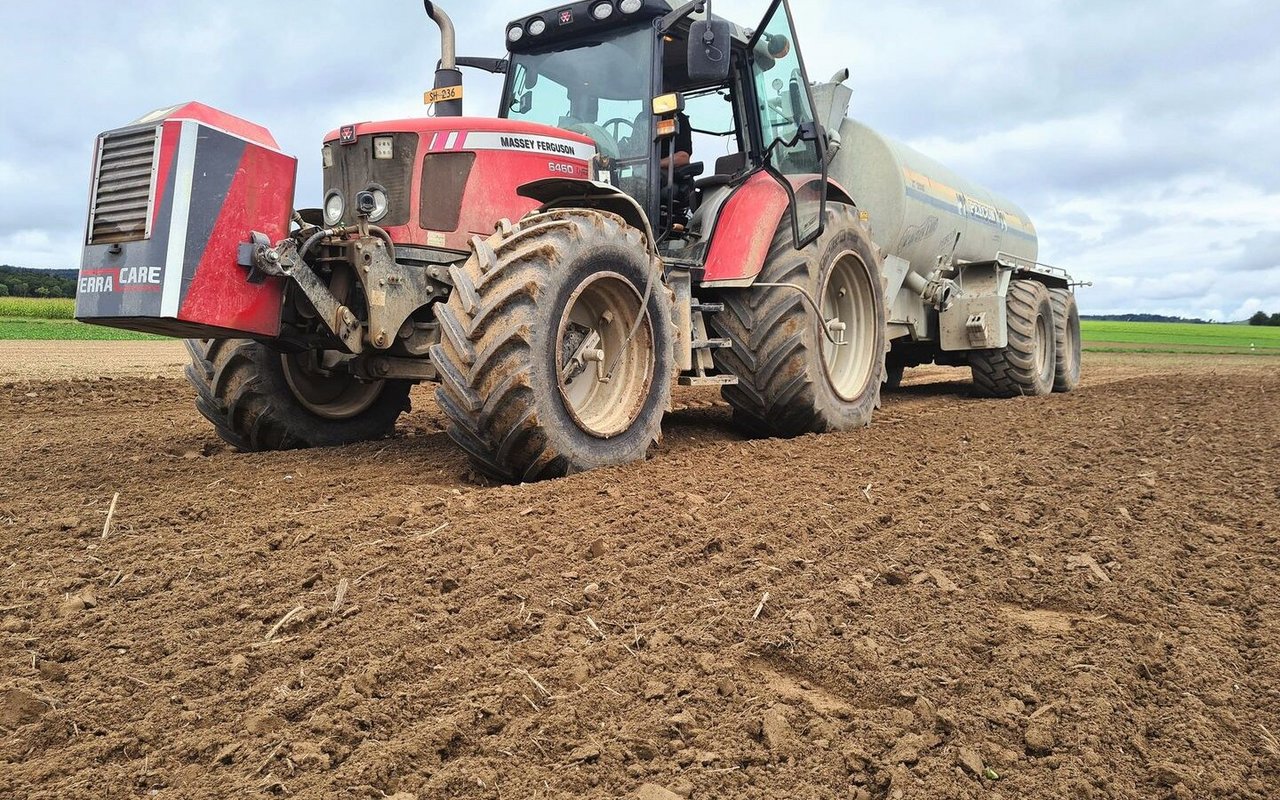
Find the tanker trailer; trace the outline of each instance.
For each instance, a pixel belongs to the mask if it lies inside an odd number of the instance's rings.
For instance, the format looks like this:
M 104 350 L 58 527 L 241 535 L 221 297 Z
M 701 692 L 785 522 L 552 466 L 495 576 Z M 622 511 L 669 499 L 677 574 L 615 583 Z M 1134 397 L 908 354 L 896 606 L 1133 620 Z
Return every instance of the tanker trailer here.
M 814 88 L 815 101 L 829 131 L 834 151 L 829 175 L 850 193 L 883 254 L 891 350 L 885 362 L 890 386 L 898 384 L 905 368 L 930 363 L 972 367 L 976 389 L 984 395 L 1003 396 L 1069 391 L 1079 383 L 1080 363 L 1079 319 L 1070 276 L 1063 270 L 1039 263 L 1037 233 L 1027 214 L 1013 202 L 963 177 L 934 160 L 846 116 L 852 92 L 845 84 L 847 71 Z M 1056 358 L 1046 357 L 1051 346 Z

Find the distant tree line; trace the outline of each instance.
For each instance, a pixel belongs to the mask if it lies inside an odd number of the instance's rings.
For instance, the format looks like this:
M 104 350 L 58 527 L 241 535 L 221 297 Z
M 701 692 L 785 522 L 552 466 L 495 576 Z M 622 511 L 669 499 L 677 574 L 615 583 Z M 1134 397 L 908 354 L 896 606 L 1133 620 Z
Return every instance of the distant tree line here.
M 1251 326 L 1265 326 L 1280 327 L 1280 313 L 1273 313 L 1269 315 L 1262 311 L 1257 311 L 1248 321 Z
M 0 296 L 33 297 L 75 297 L 77 270 L 72 269 L 56 270 L 43 270 L 0 265 Z

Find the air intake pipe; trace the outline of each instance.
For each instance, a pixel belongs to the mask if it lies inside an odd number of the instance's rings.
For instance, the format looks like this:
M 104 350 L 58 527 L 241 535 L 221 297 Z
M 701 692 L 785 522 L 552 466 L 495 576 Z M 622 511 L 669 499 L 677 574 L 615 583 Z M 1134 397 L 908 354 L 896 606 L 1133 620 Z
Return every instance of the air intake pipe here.
M 434 78 L 434 90 L 439 90 L 462 86 L 462 74 L 456 63 L 456 38 L 454 26 L 450 18 L 438 5 L 428 0 L 424 0 L 424 7 L 428 16 L 439 26 L 441 39 L 441 58 Z M 435 102 L 435 115 L 442 117 L 457 117 L 463 115 L 463 101 L 459 90 L 458 99 L 442 100 Z

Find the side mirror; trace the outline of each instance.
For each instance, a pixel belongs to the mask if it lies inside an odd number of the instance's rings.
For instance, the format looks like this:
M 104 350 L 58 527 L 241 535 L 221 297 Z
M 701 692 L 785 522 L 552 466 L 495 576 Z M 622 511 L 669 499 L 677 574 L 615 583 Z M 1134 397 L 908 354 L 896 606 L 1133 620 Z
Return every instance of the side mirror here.
M 696 83 L 719 81 L 727 79 L 730 67 L 731 29 L 727 21 L 718 19 L 696 20 L 690 26 L 687 62 L 689 78 Z

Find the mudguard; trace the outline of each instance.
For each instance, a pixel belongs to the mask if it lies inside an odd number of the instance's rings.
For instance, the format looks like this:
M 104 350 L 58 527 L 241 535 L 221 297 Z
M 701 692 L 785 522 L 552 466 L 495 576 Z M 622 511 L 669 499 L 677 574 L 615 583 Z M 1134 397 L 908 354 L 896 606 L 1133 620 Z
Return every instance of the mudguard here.
M 768 172 L 761 170 L 748 177 L 727 200 L 715 222 L 704 270 L 703 286 L 739 287 L 751 285 L 761 271 L 779 225 L 788 223 L 790 195 L 781 183 Z M 827 200 L 855 205 L 847 192 L 835 182 L 827 180 Z M 794 192 L 800 195 L 805 188 L 822 179 L 819 175 L 786 176 Z
M 612 212 L 623 218 L 628 224 L 643 232 L 651 251 L 655 251 L 656 244 L 651 226 L 646 215 L 635 200 L 610 184 L 596 181 L 567 178 L 547 178 L 526 183 L 518 187 L 517 194 L 534 200 L 542 204 L 538 210 L 543 211 L 559 208 L 574 207 L 592 208 Z

